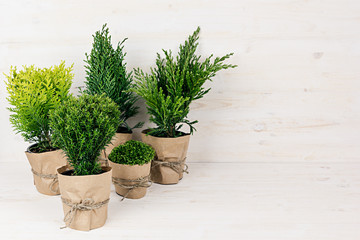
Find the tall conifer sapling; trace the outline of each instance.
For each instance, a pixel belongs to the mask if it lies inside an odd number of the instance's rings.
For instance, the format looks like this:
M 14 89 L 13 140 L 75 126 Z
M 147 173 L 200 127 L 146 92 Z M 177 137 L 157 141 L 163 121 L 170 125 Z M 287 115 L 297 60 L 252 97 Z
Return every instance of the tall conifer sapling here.
M 199 37 L 200 27 L 193 33 L 183 45 L 180 45 L 179 51 L 175 59 L 171 50 L 163 50 L 164 58 L 157 54 L 156 67 L 151 69 L 150 74 L 146 73 L 139 69 L 135 70 L 136 85 L 132 90 L 145 99 L 147 106 L 148 113 L 150 114 L 150 121 L 156 124 L 156 128 L 151 129 L 148 133 L 153 136 L 174 138 L 183 135 L 180 130 L 184 123 L 189 126 L 191 135 L 196 130 L 193 125 L 199 121 L 196 120 L 192 121 L 188 119 L 189 108 L 191 103 L 196 100 L 201 98 L 210 91 L 210 88 L 206 89 L 203 86 L 206 81 L 211 80 L 222 69 L 234 68 L 237 66 L 223 63 L 234 53 L 227 54 L 222 57 L 216 57 L 214 60 L 212 54 L 202 61 L 200 55 L 196 55 L 196 51 L 199 44 L 198 41 Z
M 127 121 L 130 118 L 135 116 L 138 112 L 138 107 L 134 105 L 138 98 L 133 92 L 128 91 L 132 86 L 132 72 L 127 72 L 125 58 L 126 54 L 124 51 L 124 42 L 128 39 L 125 39 L 117 44 L 116 48 L 114 49 L 111 42 L 111 37 L 109 33 L 109 29 L 105 23 L 101 30 L 96 32 L 93 36 L 93 43 L 91 53 L 86 55 L 85 65 L 86 71 L 86 81 L 85 79 L 86 88 L 84 92 L 91 95 L 98 94 L 104 94 L 114 101 L 117 104 L 121 114 L 119 121 L 119 126 L 116 132 L 131 132 L 132 129 L 142 127 L 143 123 L 141 122 L 132 127 L 130 127 Z

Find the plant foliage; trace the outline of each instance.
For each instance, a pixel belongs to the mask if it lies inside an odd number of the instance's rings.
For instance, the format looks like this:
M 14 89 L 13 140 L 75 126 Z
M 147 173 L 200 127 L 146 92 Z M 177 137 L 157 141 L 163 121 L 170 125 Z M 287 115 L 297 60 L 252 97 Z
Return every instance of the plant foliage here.
M 155 153 L 154 149 L 150 146 L 142 142 L 133 140 L 129 140 L 131 141 L 128 141 L 124 144 L 114 148 L 110 154 L 109 156 L 109 160 L 116 163 L 120 164 L 133 165 L 142 165 L 147 163 L 154 159 Z
M 36 152 L 42 152 L 52 150 L 54 146 L 51 139 L 51 135 L 52 131 L 49 124 L 49 111 L 58 108 L 63 101 L 69 98 L 69 90 L 72 84 L 73 74 L 71 73 L 73 66 L 66 68 L 64 60 L 60 65 L 42 69 L 31 66 L 30 67 L 24 66 L 22 70 L 18 71 L 16 67 L 11 67 L 9 75 L 6 75 L 8 81 L 6 83 L 9 96 L 7 99 L 12 106 L 8 108 L 12 113 L 10 116 L 10 121 L 17 133 L 21 133 L 26 141 L 37 143 Z
M 87 75 L 85 83 L 86 85 L 84 92 L 91 95 L 104 93 L 116 103 L 121 113 L 120 120 L 121 124 L 119 126 L 118 132 L 124 128 L 129 132 L 131 132 L 131 127 L 127 124 L 127 120 L 138 113 L 138 107 L 134 106 L 134 105 L 138 98 L 133 92 L 128 91 L 132 85 L 132 73 L 127 73 L 125 59 L 126 54 L 123 49 L 124 48 L 123 43 L 128 39 L 125 39 L 121 42 L 118 43 L 116 49 L 114 49 L 111 43 L 111 37 L 109 34 L 109 29 L 104 24 L 101 31 L 97 31 L 93 37 L 93 47 L 90 54 L 86 54 L 85 66 Z M 141 127 L 143 123 L 139 123 L 132 128 Z
M 201 56 L 195 54 L 198 44 L 200 28 L 198 27 L 196 31 L 188 37 L 184 44 L 180 46 L 178 54 L 175 59 L 170 50 L 163 50 L 165 57 L 164 59 L 157 53 L 156 67 L 151 69 L 151 73 L 148 74 L 139 69 L 135 70 L 136 85 L 132 90 L 145 99 L 148 112 L 151 116 L 150 121 L 156 124 L 158 128 L 153 128 L 149 133 L 150 135 L 164 137 L 177 137 L 183 134 L 180 130 L 183 124 L 189 125 L 191 135 L 195 129 L 193 125 L 199 121 L 190 121 L 187 117 L 189 111 L 189 107 L 192 101 L 202 98 L 205 94 L 209 92 L 211 88 L 205 89 L 203 86 L 206 81 L 211 80 L 221 69 L 235 68 L 237 65 L 224 64 L 224 61 L 230 57 L 233 53 L 227 54 L 222 57 L 217 57 L 213 59 L 213 55 L 209 56 L 203 61 L 200 60 Z
M 50 113 L 51 122 L 51 126 L 53 130 L 53 139 L 56 145 L 60 147 L 64 151 L 68 158 L 69 163 L 74 169 L 74 175 L 88 175 L 100 173 L 101 169 L 98 159 L 100 152 L 111 140 L 115 133 L 119 123 L 120 113 L 116 104 L 109 98 L 104 95 L 89 95 L 85 94 L 77 98 L 72 97 Z

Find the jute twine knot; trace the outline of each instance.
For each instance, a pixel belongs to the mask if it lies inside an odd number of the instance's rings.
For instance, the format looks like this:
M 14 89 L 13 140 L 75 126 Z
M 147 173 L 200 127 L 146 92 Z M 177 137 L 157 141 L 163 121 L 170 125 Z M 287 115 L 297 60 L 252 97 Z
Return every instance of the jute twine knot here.
M 152 181 L 150 179 L 150 175 L 149 175 L 135 179 L 124 179 L 120 178 L 112 177 L 112 180 L 114 184 L 120 186 L 120 187 L 128 189 L 128 191 L 123 197 L 121 200 L 122 201 L 126 198 L 131 191 L 137 188 L 142 187 L 147 188 L 151 186 L 152 185 Z
M 95 203 L 93 199 L 89 198 L 84 199 L 82 202 L 78 203 L 74 203 L 67 199 L 63 198 L 61 198 L 63 203 L 70 207 L 71 209 L 65 214 L 64 218 L 65 226 L 64 226 L 59 229 L 62 229 L 70 226 L 72 222 L 75 217 L 77 211 L 88 211 L 98 209 L 100 208 L 109 202 L 109 199 L 105 200 L 101 202 Z
M 54 194 L 58 194 L 59 190 L 59 186 L 56 190 L 53 189 L 54 185 L 58 182 L 58 178 L 57 174 L 43 174 L 38 172 L 33 169 L 31 169 L 32 173 L 37 176 L 41 178 L 49 179 L 53 179 L 53 180 L 50 185 L 50 191 L 54 193 Z
M 185 158 L 182 160 L 177 162 L 173 162 L 157 160 L 153 160 L 153 164 L 152 168 L 158 166 L 158 165 L 168 167 L 170 168 L 179 174 L 184 173 L 184 172 L 188 174 L 188 166 L 185 162 L 186 158 Z M 185 169 L 182 168 L 181 165 L 184 165 Z

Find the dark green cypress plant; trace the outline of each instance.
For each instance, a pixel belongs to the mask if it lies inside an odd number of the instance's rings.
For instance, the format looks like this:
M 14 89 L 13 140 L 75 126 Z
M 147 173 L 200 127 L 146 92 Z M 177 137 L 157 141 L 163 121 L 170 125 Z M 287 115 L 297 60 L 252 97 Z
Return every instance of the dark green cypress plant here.
M 50 125 L 53 130 L 53 142 L 64 151 L 68 158 L 69 163 L 74 169 L 74 175 L 88 175 L 100 173 L 101 169 L 98 159 L 100 152 L 111 140 L 115 133 L 119 123 L 120 112 L 117 105 L 109 98 L 104 95 L 89 95 L 85 94 L 77 98 L 72 97 L 50 112 Z
M 101 31 L 97 31 L 93 37 L 93 42 L 92 49 L 89 55 L 86 53 L 85 67 L 87 76 L 85 82 L 86 88 L 83 92 L 91 95 L 98 94 L 104 94 L 113 100 L 117 104 L 121 114 L 119 121 L 119 126 L 116 132 L 131 132 L 132 129 L 142 127 L 143 123 L 137 123 L 134 127 L 130 127 L 127 122 L 128 119 L 134 116 L 138 113 L 138 107 L 134 105 L 138 98 L 133 92 L 128 91 L 132 86 L 132 72 L 127 72 L 126 67 L 124 47 L 123 45 L 127 38 L 118 43 L 115 50 L 112 45 L 108 27 L 104 24 Z
M 196 130 L 193 125 L 199 121 L 190 121 L 187 117 L 191 102 L 201 98 L 210 91 L 210 88 L 206 89 L 202 86 L 205 82 L 212 79 L 219 70 L 238 67 L 236 65 L 224 64 L 224 61 L 234 54 L 233 53 L 227 54 L 225 56 L 212 59 L 213 55 L 211 55 L 201 62 L 201 56 L 196 55 L 196 50 L 198 46 L 200 27 L 195 31 L 188 39 L 180 48 L 177 56 L 174 58 L 170 50 L 163 50 L 165 57 L 164 59 L 157 53 L 156 67 L 151 69 L 151 73 L 148 74 L 139 69 L 135 69 L 136 86 L 132 90 L 145 99 L 147 106 L 148 113 L 150 114 L 150 121 L 156 124 L 156 128 L 150 129 L 149 134 L 154 136 L 165 137 L 177 137 L 184 134 L 180 131 L 181 127 L 185 124 L 189 126 L 191 135 Z

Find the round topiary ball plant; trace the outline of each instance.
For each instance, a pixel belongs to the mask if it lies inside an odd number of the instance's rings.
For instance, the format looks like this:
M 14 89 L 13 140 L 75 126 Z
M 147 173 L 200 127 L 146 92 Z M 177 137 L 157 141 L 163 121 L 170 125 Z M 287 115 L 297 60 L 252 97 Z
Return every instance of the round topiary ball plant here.
M 53 130 L 53 139 L 56 145 L 60 147 L 64 151 L 68 158 L 69 163 L 74 169 L 73 175 L 89 175 L 101 173 L 102 170 L 98 161 L 98 157 L 101 151 L 111 140 L 115 133 L 119 123 L 120 112 L 117 105 L 109 98 L 104 95 L 89 95 L 85 94 L 77 98 L 72 97 L 50 113 L 51 122 L 51 126 Z
M 143 165 L 150 162 L 154 157 L 155 153 L 154 149 L 150 146 L 142 142 L 133 140 L 129 140 L 131 141 L 128 141 L 124 144 L 114 148 L 109 156 L 109 160 L 116 163 L 120 164 L 131 165 Z
M 150 146 L 142 142 L 138 141 L 130 140 L 124 144 L 114 148 L 109 156 L 109 163 L 113 170 L 112 177 L 116 192 L 124 198 L 129 198 L 136 199 L 144 197 L 146 193 L 147 188 L 151 186 L 150 177 L 150 172 L 151 162 L 155 156 L 155 150 Z

